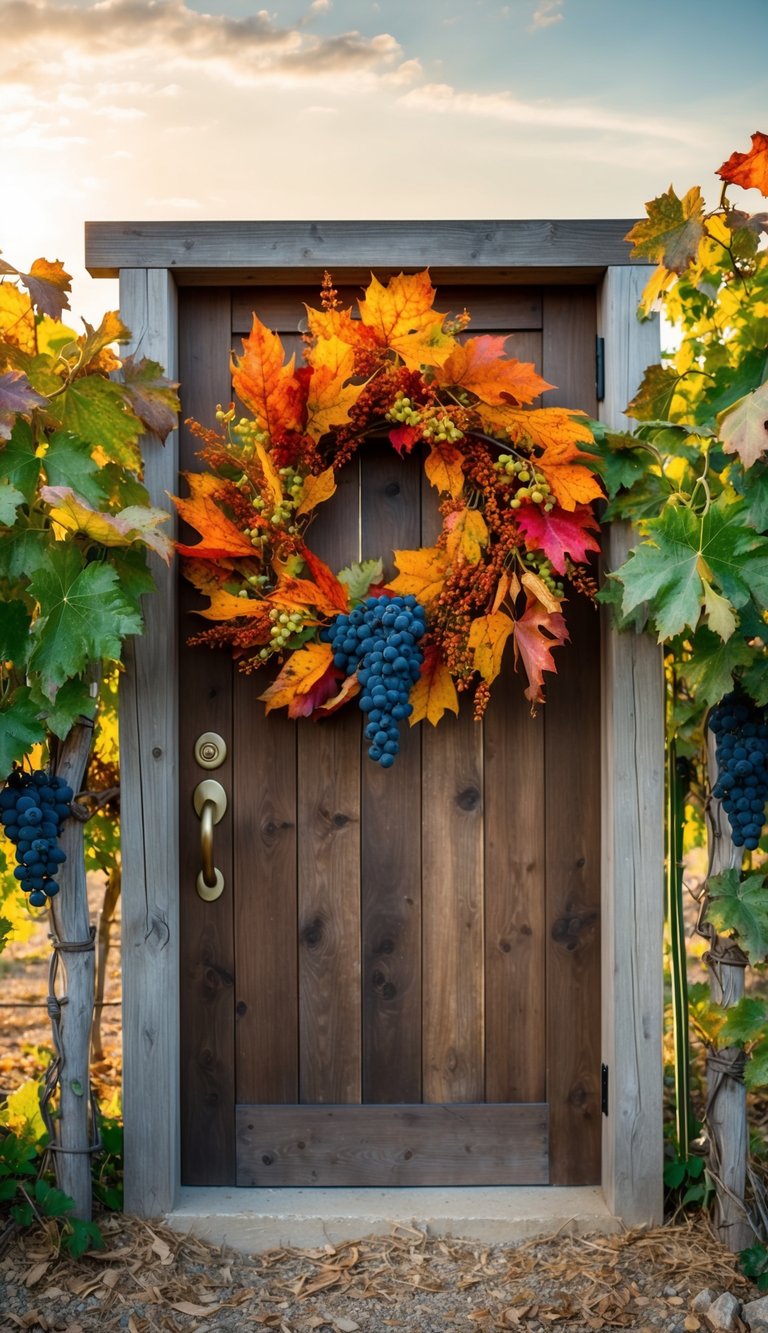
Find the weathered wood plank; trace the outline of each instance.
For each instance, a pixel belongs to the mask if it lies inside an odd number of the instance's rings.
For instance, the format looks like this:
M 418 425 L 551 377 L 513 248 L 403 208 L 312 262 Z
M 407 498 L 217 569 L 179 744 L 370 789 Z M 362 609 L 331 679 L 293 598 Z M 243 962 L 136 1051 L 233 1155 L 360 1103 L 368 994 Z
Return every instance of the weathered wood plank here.
M 234 771 L 233 798 L 236 823 L 235 863 L 236 1091 L 237 1102 L 294 1102 L 298 1100 L 297 854 L 296 780 L 297 748 L 296 724 L 280 711 L 265 715 L 257 679 L 236 672 L 234 691 Z
M 315 280 L 327 268 L 338 278 L 354 273 L 353 281 L 363 280 L 367 273 L 429 267 L 444 279 L 457 270 L 474 282 L 482 281 L 483 272 L 494 271 L 494 278 L 539 270 L 578 272 L 593 278 L 608 266 L 630 264 L 630 248 L 623 239 L 635 220 L 604 220 L 486 221 L 463 220 L 409 221 L 243 222 L 92 222 L 86 224 L 86 267 L 93 276 L 114 277 L 120 267 L 160 267 L 172 270 L 182 284 L 186 275 L 198 281 L 201 272 L 218 270 L 230 282 Z
M 243 336 L 250 331 L 254 312 L 269 328 L 282 332 L 301 332 L 306 326 L 306 314 L 303 303 L 313 306 L 318 305 L 319 287 L 270 287 L 261 289 L 243 288 L 233 291 L 233 333 Z M 471 333 L 478 330 L 504 332 L 520 329 L 541 329 L 541 293 L 534 288 L 487 287 L 472 289 L 470 313 L 472 317 Z M 445 313 L 459 314 L 468 303 L 467 288 L 441 284 L 437 291 L 436 308 Z M 339 286 L 338 292 L 341 305 L 356 310 L 356 304 L 362 293 L 362 286 Z
M 328 724 L 303 724 L 298 732 L 298 799 L 300 1098 L 305 1103 L 359 1102 L 361 1097 L 360 824 L 360 759 L 362 714 L 353 706 L 336 714 Z M 359 471 L 356 459 L 340 475 L 332 505 L 320 510 L 312 529 L 312 549 L 336 571 L 359 556 Z
M 401 750 L 393 769 L 385 770 L 368 758 L 364 742 L 361 775 L 362 823 L 361 857 L 363 978 L 363 1101 L 376 1103 L 421 1101 L 421 733 L 404 722 L 401 727 Z M 395 574 L 392 549 L 418 547 L 420 539 L 420 492 L 421 468 L 418 459 L 401 460 L 388 442 L 367 442 L 361 454 L 361 499 L 362 551 L 365 558 L 383 557 L 386 578 Z
M 500 1106 L 463 1104 L 407 1107 L 347 1106 L 286 1108 L 239 1106 L 237 1116 L 239 1186 L 382 1186 L 487 1185 L 548 1184 L 547 1111 L 546 1105 Z
M 150 555 L 157 590 L 144 602 L 145 635 L 128 642 L 120 687 L 121 812 L 122 816 L 123 1086 L 126 1207 L 138 1215 L 155 1216 L 174 1206 L 179 1170 L 179 1016 L 178 852 L 177 589 L 175 574 Z M 134 335 L 128 350 L 162 363 L 171 378 L 177 377 L 177 325 L 175 284 L 166 271 L 129 270 L 120 274 L 120 313 Z M 167 492 L 176 489 L 178 442 L 175 432 L 162 447 L 152 436 L 144 440 L 145 482 L 153 504 L 167 508 Z
M 187 636 L 206 624 L 190 614 L 191 608 L 205 603 L 185 582 L 180 590 L 181 640 L 179 655 L 180 831 L 181 972 L 182 1180 L 184 1184 L 217 1184 L 233 1177 L 235 1156 L 233 1111 L 235 1070 L 234 1013 L 234 930 L 233 829 L 236 816 L 232 755 L 236 745 L 232 713 L 232 662 L 229 652 L 186 647 Z M 191 416 L 206 426 L 215 426 L 216 403 L 229 401 L 230 385 L 228 362 L 231 307 L 228 289 L 208 289 L 180 294 L 179 374 L 181 379 L 182 421 Z M 224 875 L 224 892 L 214 903 L 202 902 L 195 889 L 200 865 L 200 822 L 192 804 L 196 783 L 212 775 L 228 793 L 228 811 L 214 832 L 215 865 Z M 194 761 L 194 742 L 203 731 L 220 733 L 229 748 L 226 763 L 212 774 Z M 200 442 L 185 423 L 180 430 L 180 466 L 183 471 L 198 471 Z M 194 543 L 197 537 L 188 529 L 184 538 Z
M 662 1055 L 663 986 L 662 982 L 664 775 L 664 707 L 661 651 L 650 635 L 628 631 L 619 635 L 605 610 L 602 623 L 602 872 L 603 886 L 602 969 L 604 984 L 602 1015 L 602 1058 L 609 1069 L 609 1112 L 603 1120 L 603 1185 L 609 1206 L 628 1226 L 660 1223 L 663 1213 Z M 638 387 L 646 366 L 659 359 L 659 321 L 638 322 L 634 312 L 652 268 L 610 269 L 605 276 L 598 302 L 599 332 L 605 337 L 606 385 L 599 416 L 615 430 L 633 428 L 623 411 Z M 629 525 L 612 524 L 603 553 L 606 570 L 618 568 L 634 543 Z

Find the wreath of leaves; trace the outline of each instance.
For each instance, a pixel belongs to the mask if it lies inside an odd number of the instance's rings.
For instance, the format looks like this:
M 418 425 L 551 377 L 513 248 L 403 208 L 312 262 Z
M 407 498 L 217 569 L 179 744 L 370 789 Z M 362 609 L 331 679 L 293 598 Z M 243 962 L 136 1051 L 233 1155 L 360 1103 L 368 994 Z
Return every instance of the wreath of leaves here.
M 473 688 L 476 717 L 482 716 L 509 640 L 533 710 L 543 699 L 543 673 L 556 670 L 552 652 L 569 638 L 562 609 L 567 589 L 593 596 L 596 589 L 585 562 L 599 549 L 593 503 L 603 493 L 585 448 L 593 439 L 587 417 L 580 411 L 536 405 L 549 387 L 532 365 L 505 355 L 505 336 L 463 336 L 470 316 L 451 317 L 434 309 L 435 291 L 426 272 L 392 277 L 386 286 L 373 277 L 359 304 L 359 318 L 341 306 L 329 274 L 324 275 L 319 308 L 308 308 L 303 366 L 286 357 L 282 343 L 256 316 L 240 356 L 232 356 L 233 389 L 249 415 L 218 406 L 216 431 L 189 422 L 202 442 L 203 472 L 186 474 L 189 498 L 174 498 L 178 513 L 202 538 L 196 545 L 178 544 L 187 578 L 209 601 L 199 614 L 212 623 L 189 642 L 231 648 L 241 670 L 250 672 L 277 659 L 282 669 L 262 697 L 269 709 L 285 706 L 292 717 L 329 714 L 359 692 L 355 675 L 342 679 L 320 634 L 322 627 L 372 594 L 414 594 L 428 614 L 422 674 L 412 691 L 412 724 L 458 711 L 459 694 Z M 385 433 L 401 458 L 417 449 L 440 502 L 441 530 L 433 546 L 393 552 L 397 575 L 386 581 L 380 553 L 334 573 L 305 541 L 314 513 L 335 494 L 338 472 L 368 441 Z

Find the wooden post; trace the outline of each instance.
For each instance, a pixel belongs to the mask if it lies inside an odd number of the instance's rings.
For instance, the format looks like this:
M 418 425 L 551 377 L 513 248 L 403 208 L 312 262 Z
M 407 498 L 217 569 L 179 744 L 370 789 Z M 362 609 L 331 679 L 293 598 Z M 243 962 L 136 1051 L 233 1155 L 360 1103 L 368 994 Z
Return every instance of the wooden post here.
M 58 1037 L 61 1059 L 59 1074 L 60 1100 L 59 1136 L 54 1155 L 57 1183 L 73 1200 L 75 1216 L 90 1221 L 92 1206 L 91 1171 L 91 1138 L 89 1056 L 94 997 L 94 952 L 88 908 L 83 841 L 83 822 L 70 817 L 63 826 L 60 843 L 67 858 L 59 872 L 60 893 L 50 901 L 55 947 L 60 947 L 60 959 L 65 969 L 67 1003 L 62 1006 Z M 85 720 L 76 724 L 60 748 L 55 767 L 57 775 L 65 779 L 75 793 L 81 790 L 93 735 L 92 723 Z
M 748 1131 L 746 1089 L 743 1078 L 744 1054 L 738 1046 L 709 1051 L 707 1058 L 707 1096 L 706 1127 L 709 1137 L 709 1164 L 716 1186 L 715 1225 L 721 1240 L 734 1253 L 752 1244 L 755 1237 L 744 1202 L 748 1148 Z M 711 995 L 714 1002 L 726 1008 L 735 1005 L 744 994 L 747 957 L 733 940 L 719 935 L 706 921 L 706 906 L 699 929 L 710 941 L 705 960 L 709 970 Z M 741 869 L 742 855 L 731 839 L 729 821 L 720 801 L 710 796 L 707 812 L 709 847 L 709 875 L 714 876 L 732 868 Z M 717 779 L 717 765 L 714 734 L 707 727 L 708 770 L 711 791 Z

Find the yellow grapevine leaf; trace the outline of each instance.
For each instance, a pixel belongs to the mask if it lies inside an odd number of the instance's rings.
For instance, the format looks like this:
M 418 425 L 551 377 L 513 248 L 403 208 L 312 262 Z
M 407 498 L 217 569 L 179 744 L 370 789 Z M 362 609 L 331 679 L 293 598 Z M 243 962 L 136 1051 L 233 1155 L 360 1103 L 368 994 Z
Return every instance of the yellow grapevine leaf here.
M 452 678 L 437 649 L 433 644 L 426 649 L 419 679 L 412 688 L 409 700 L 413 708 L 409 720 L 411 727 L 426 719 L 433 725 L 437 725 L 447 709 L 458 715 L 459 703 L 456 688 Z
M 463 560 L 472 565 L 479 563 L 482 549 L 488 544 L 489 535 L 486 523 L 480 511 L 472 509 L 465 509 L 451 515 L 446 519 L 445 528 L 447 533 L 446 548 L 451 561 Z
M 242 358 L 232 357 L 233 387 L 244 404 L 253 414 L 261 429 L 271 437 L 280 432 L 298 430 L 301 424 L 302 398 L 301 388 L 295 374 L 295 356 L 285 363 L 283 346 L 280 338 L 265 327 L 254 314 L 251 332 L 243 342 Z
M 319 504 L 331 497 L 337 490 L 333 467 L 330 467 L 318 475 L 310 475 L 305 478 L 301 494 L 301 501 L 296 511 L 297 517 L 309 512 Z
M 474 652 L 474 668 L 489 685 L 499 675 L 504 650 L 507 640 L 514 630 L 514 621 L 505 612 L 498 611 L 472 621 L 468 641 L 469 646 Z
M 414 550 L 395 550 L 394 555 L 395 563 L 399 573 L 387 586 L 397 594 L 414 594 L 424 607 L 428 607 L 441 593 L 448 567 L 448 558 L 445 552 L 435 547 Z
M 409 275 L 401 274 L 392 278 L 385 288 L 373 275 L 359 307 L 363 324 L 372 331 L 377 343 L 398 353 L 411 368 L 417 368 L 420 364 L 439 365 L 450 353 L 455 341 L 441 332 L 446 315 L 433 311 L 435 292 L 426 269 L 420 273 Z
M 310 643 L 292 653 L 284 665 L 274 682 L 259 698 L 266 703 L 266 713 L 277 707 L 289 706 L 298 696 L 308 693 L 311 688 L 332 665 L 333 659 L 333 652 L 330 644 Z
M 34 355 L 36 351 L 35 324 L 34 313 L 30 299 L 26 292 L 9 282 L 0 282 L 0 340 L 10 344 L 27 354 Z
M 158 529 L 158 525 L 167 521 L 169 516 L 164 510 L 141 506 L 131 506 L 115 514 L 95 510 L 69 487 L 44 486 L 40 488 L 40 497 L 51 506 L 50 514 L 52 521 L 68 532 L 81 533 L 102 545 L 110 547 L 129 546 L 139 541 L 169 563 L 173 550 L 173 541 Z
M 528 404 L 552 386 L 536 373 L 533 363 L 525 363 L 504 356 L 506 337 L 494 335 L 482 335 L 463 344 L 457 344 L 442 369 L 436 373 L 440 383 L 459 387 L 469 391 L 488 405 L 515 404 Z
M 348 383 L 354 373 L 354 349 L 336 336 L 319 339 L 308 352 L 305 360 L 313 367 L 308 390 L 306 432 L 317 442 L 333 427 L 345 424 L 349 419 L 350 411 L 363 391 L 364 385 Z
M 711 630 L 718 635 L 723 642 L 727 641 L 733 634 L 737 626 L 737 617 L 731 603 L 714 589 L 706 577 L 702 577 L 704 612 Z
M 701 240 L 705 237 L 704 216 L 705 204 L 698 187 L 694 187 L 680 200 L 671 186 L 667 192 L 646 204 L 647 218 L 637 222 L 625 238 L 634 245 L 631 257 L 649 259 L 654 262 L 661 262 L 668 269 L 680 275 L 696 256 Z
M 454 499 L 458 498 L 463 488 L 464 478 L 461 453 L 455 444 L 449 441 L 433 442 L 424 464 L 424 470 L 431 485 L 441 492 L 449 494 Z

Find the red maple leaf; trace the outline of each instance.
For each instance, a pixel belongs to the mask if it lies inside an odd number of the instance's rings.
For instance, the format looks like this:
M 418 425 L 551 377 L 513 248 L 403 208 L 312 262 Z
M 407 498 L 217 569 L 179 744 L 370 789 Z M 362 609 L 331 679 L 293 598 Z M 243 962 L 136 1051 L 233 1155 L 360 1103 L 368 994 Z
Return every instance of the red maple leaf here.
M 720 168 L 716 174 L 727 183 L 733 183 L 746 189 L 754 187 L 758 189 L 764 196 L 768 196 L 768 135 L 758 131 L 751 135 L 752 147 L 747 153 L 734 152 Z
M 556 667 L 552 658 L 552 650 L 570 639 L 563 616 L 557 612 L 548 613 L 538 600 L 531 599 L 524 614 L 516 620 L 514 628 L 514 645 L 516 666 L 521 658 L 529 681 L 525 694 L 535 708 L 536 703 L 543 702 L 543 671 L 556 672 Z
M 542 550 L 558 574 L 563 575 L 566 571 L 566 553 L 576 562 L 584 561 L 588 551 L 600 551 L 600 545 L 592 534 L 600 529 L 589 505 L 577 505 L 573 512 L 566 512 L 557 506 L 548 513 L 541 506 L 524 504 L 517 512 L 516 519 L 519 527 L 525 538 L 527 550 Z

